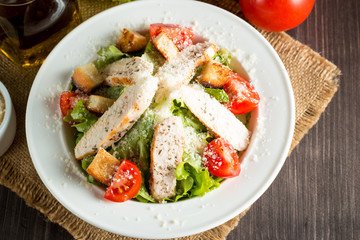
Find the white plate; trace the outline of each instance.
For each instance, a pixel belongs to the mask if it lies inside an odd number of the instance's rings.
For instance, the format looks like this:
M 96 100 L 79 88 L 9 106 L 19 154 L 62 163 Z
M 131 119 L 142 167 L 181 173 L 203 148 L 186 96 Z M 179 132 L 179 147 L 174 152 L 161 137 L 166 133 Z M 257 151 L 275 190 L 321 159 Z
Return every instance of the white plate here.
M 141 238 L 174 238 L 198 233 L 220 225 L 249 207 L 269 187 L 281 168 L 286 158 L 291 141 L 294 127 L 294 101 L 291 85 L 285 69 L 277 54 L 266 40 L 253 28 L 236 16 L 217 7 L 199 2 L 191 1 L 137 1 L 107 10 L 86 21 L 64 38 L 49 55 L 39 71 L 33 84 L 28 102 L 26 117 L 26 130 L 28 145 L 33 162 L 39 175 L 46 186 L 57 200 L 70 211 L 87 222 L 102 229 L 122 235 Z M 71 142 L 72 137 L 68 129 L 60 119 L 58 103 L 61 91 L 65 90 L 75 67 L 94 60 L 99 47 L 111 44 L 123 27 L 135 30 L 143 29 L 156 22 L 176 23 L 192 27 L 195 31 L 221 46 L 230 49 L 249 72 L 262 98 L 259 109 L 251 144 L 246 152 L 240 176 L 226 181 L 217 189 L 200 198 L 166 204 L 146 204 L 134 201 L 128 201 L 124 203 L 113 203 L 103 199 L 104 191 L 87 183 L 78 165 L 73 158 Z

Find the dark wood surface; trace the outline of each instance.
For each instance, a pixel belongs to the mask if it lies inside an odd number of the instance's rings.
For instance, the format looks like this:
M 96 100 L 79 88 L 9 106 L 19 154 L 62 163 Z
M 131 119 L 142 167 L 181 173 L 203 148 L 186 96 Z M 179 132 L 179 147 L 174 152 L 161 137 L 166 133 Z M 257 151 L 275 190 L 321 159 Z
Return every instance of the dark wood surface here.
M 309 132 L 295 149 L 286 162 L 275 181 L 259 200 L 255 202 L 250 210 L 228 237 L 227 240 L 244 239 L 359 239 L 360 235 L 360 96 L 360 0 L 317 0 L 314 8 L 308 19 L 298 27 L 288 32 L 293 37 L 303 43 L 308 45 L 323 56 L 336 64 L 342 71 L 342 75 L 339 90 L 318 122 Z M 23 239 L 50 240 L 66 240 L 73 239 L 69 233 L 56 224 L 50 222 L 38 211 L 27 206 L 22 199 L 5 187 L 0 186 L 0 239 L 18 240 Z

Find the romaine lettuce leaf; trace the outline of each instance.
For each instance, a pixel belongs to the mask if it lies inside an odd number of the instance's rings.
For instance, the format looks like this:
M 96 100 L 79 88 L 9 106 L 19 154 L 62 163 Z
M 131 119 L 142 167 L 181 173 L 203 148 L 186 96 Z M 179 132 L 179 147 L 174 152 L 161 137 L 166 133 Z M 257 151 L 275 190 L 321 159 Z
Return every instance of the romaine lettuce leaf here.
M 96 180 L 96 179 L 86 172 L 86 170 L 88 167 L 92 162 L 94 158 L 94 156 L 88 156 L 81 160 L 81 166 L 85 173 L 87 178 L 87 182 L 101 187 L 106 188 L 107 186 L 103 184 Z
M 251 117 L 251 112 L 249 112 L 247 113 L 239 115 L 236 115 L 236 118 L 239 120 L 246 126 L 249 124 Z
M 84 133 L 88 131 L 88 130 L 98 119 L 98 117 L 94 114 L 90 113 L 90 111 L 88 111 L 84 105 L 84 104 L 83 100 L 79 100 L 73 110 L 68 110 L 67 114 L 63 119 L 65 122 L 72 123 L 72 127 L 76 128 L 78 132 L 76 140 L 76 144 L 80 140 Z
M 138 201 L 143 202 L 155 202 L 155 200 L 148 192 L 144 184 L 143 182 L 139 191 L 135 197 Z
M 226 92 L 222 89 L 205 88 L 204 87 L 204 91 L 213 97 L 220 102 L 224 102 L 225 103 L 229 102 L 229 98 Z
M 106 92 L 105 97 L 113 99 L 115 99 L 119 98 L 122 93 L 124 92 L 125 88 L 124 86 L 112 86 L 114 87 L 109 87 Z
M 150 40 L 148 42 L 145 48 L 144 53 L 141 57 L 154 65 L 154 69 L 153 74 L 155 74 L 160 66 L 164 64 L 165 60 L 163 56 L 161 54 L 154 46 Z M 149 36 L 148 38 L 149 39 Z
M 114 86 L 110 87 L 108 86 L 102 85 L 93 92 L 94 95 L 99 95 L 108 98 L 114 99 L 118 99 L 124 91 L 127 88 L 124 86 Z
M 186 127 L 190 126 L 194 128 L 199 132 L 203 132 L 207 131 L 207 129 L 199 120 L 195 115 L 191 113 L 191 112 L 183 102 L 176 99 L 174 99 L 173 102 L 173 106 L 171 107 L 171 111 L 174 116 L 178 116 L 181 117 L 184 127 Z
M 223 48 L 222 48 L 214 55 L 212 59 L 230 68 L 231 64 L 232 56 L 230 52 L 227 49 Z
M 182 198 L 191 198 L 199 196 L 204 196 L 207 192 L 211 191 L 220 186 L 219 182 L 212 178 L 207 168 L 202 168 L 198 169 L 188 162 L 184 161 L 178 165 L 176 169 L 175 175 L 177 180 L 176 190 L 176 194 L 175 198 L 171 199 L 165 199 L 171 201 L 177 201 Z
M 150 150 L 151 143 L 154 131 L 154 123 L 155 115 L 152 111 L 148 109 L 143 114 L 139 120 L 136 123 L 125 135 L 120 141 L 118 141 L 110 151 L 116 158 L 120 159 L 124 159 L 133 160 L 139 168 L 142 174 L 143 179 L 143 183 L 141 188 L 135 198 L 143 202 L 154 202 L 155 200 L 151 197 L 146 188 L 145 182 L 147 183 L 149 178 Z
M 94 156 L 88 156 L 84 158 L 81 160 L 81 165 L 83 170 L 86 171 L 88 167 L 92 162 L 94 160 Z
M 155 114 L 151 110 L 147 110 L 129 131 L 125 135 L 121 140 L 116 143 L 111 151 L 114 153 L 116 158 L 121 159 L 126 159 L 130 160 L 135 158 L 137 165 L 143 173 L 147 173 L 149 169 L 150 149 L 151 141 L 153 136 L 154 130 L 154 122 Z
M 129 55 L 120 51 L 116 46 L 112 45 L 109 45 L 111 46 L 101 48 L 97 53 L 98 54 L 98 58 L 95 62 L 96 66 L 100 69 L 107 65 L 116 61 L 119 60 L 124 57 L 128 57 Z

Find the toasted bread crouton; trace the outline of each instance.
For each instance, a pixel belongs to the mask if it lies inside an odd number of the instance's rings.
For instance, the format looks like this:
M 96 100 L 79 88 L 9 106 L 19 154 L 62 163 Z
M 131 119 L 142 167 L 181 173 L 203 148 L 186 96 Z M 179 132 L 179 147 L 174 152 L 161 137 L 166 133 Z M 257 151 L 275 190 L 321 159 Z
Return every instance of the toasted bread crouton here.
M 176 57 L 179 51 L 175 44 L 173 42 L 166 34 L 166 33 L 161 32 L 153 41 L 153 44 L 164 57 L 166 60 Z
M 189 46 L 179 53 L 175 58 L 171 59 L 159 68 L 155 76 L 159 78 L 159 89 L 155 101 L 158 102 L 163 100 L 163 96 L 166 96 L 170 92 L 181 87 L 181 85 L 186 84 L 190 81 L 196 72 L 197 69 L 205 63 L 209 61 L 214 56 L 218 49 L 217 45 L 207 42 Z
M 109 65 L 104 69 L 103 74 L 105 78 L 105 83 L 110 86 L 129 85 L 134 85 L 138 79 L 141 79 L 144 75 L 148 75 L 152 74 L 153 69 L 153 65 L 147 61 L 139 57 L 134 57 L 130 58 L 124 58 L 113 63 Z
M 216 53 L 219 49 L 220 48 L 216 45 L 212 43 L 203 43 L 203 48 L 201 56 L 197 55 L 199 54 L 195 52 L 192 53 L 195 60 L 194 62 L 196 69 L 200 67 L 206 63 L 211 60 L 211 59 Z M 189 53 L 191 56 L 191 51 Z
M 102 148 L 101 147 L 91 163 L 86 170 L 86 172 L 96 179 L 98 181 L 108 186 L 110 185 L 113 176 L 116 172 L 120 164 L 120 161 L 114 157 L 112 155 Z
M 197 81 L 206 87 L 221 88 L 223 87 L 226 82 L 229 78 L 229 76 L 233 73 L 231 69 L 217 62 L 213 61 L 209 61 L 209 62 L 205 64 L 201 73 L 197 79 Z
M 184 145 L 184 130 L 181 119 L 175 116 L 171 116 L 160 123 L 155 127 L 151 150 L 150 178 L 149 183 L 151 194 L 157 201 L 161 201 L 165 198 L 170 198 L 176 195 L 175 189 L 176 183 L 175 170 L 182 160 Z
M 217 137 L 221 137 L 226 139 L 236 150 L 241 151 L 245 149 L 248 145 L 250 135 L 248 130 L 241 121 L 238 120 L 230 111 L 214 98 L 210 97 L 210 95 L 199 89 L 184 85 L 179 89 L 179 95 L 186 105 L 195 116 Z
M 101 114 L 108 110 L 108 109 L 115 101 L 115 99 L 112 99 L 96 95 L 90 95 L 87 102 L 85 104 L 87 109 L 97 113 L 101 113 Z
M 116 45 L 121 51 L 126 53 L 131 52 L 135 52 L 145 48 L 146 45 L 148 41 L 147 41 L 146 37 L 145 37 L 138 33 L 134 31 L 131 31 L 125 28 L 124 28 L 120 37 Z
M 81 90 L 86 93 L 88 93 L 101 84 L 104 80 L 98 71 L 94 63 L 90 63 L 76 68 L 72 76 L 72 79 L 75 85 Z

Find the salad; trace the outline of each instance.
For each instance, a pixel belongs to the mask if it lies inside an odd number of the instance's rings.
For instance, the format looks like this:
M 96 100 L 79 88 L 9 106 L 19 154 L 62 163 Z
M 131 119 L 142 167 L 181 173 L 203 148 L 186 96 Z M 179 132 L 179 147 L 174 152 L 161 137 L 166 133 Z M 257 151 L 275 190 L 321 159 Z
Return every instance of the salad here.
M 134 198 L 142 202 L 172 202 L 204 195 L 208 192 L 218 188 L 224 179 L 239 176 L 241 169 L 240 156 L 249 144 L 250 134 L 248 127 L 251 111 L 259 105 L 260 97 L 253 85 L 231 69 L 231 54 L 225 49 L 221 49 L 212 42 L 194 42 L 193 29 L 173 24 L 157 24 L 150 24 L 150 30 L 144 35 L 124 28 L 116 44 L 100 48 L 96 61 L 77 67 L 74 71 L 69 89 L 60 95 L 60 107 L 64 122 L 74 129 L 74 156 L 80 162 L 89 182 L 104 188 L 104 197 L 110 201 L 121 202 Z

